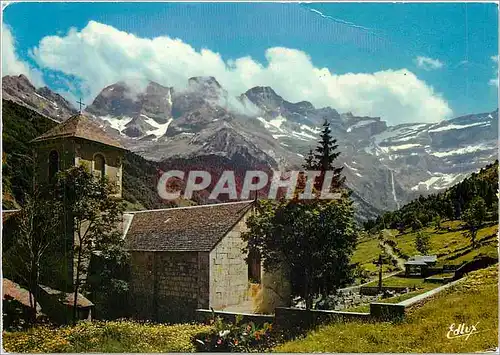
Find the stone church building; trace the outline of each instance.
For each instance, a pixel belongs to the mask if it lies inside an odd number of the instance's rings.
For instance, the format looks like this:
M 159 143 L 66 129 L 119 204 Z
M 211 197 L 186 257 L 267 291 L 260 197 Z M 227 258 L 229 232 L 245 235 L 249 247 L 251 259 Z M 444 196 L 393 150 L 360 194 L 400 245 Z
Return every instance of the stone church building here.
M 248 300 L 249 280 L 260 282 L 261 267 L 259 258 L 251 257 L 248 264 L 242 249 L 246 246 L 240 235 L 246 228 L 246 220 L 253 211 L 253 201 L 238 202 L 143 211 L 128 212 L 123 215 L 123 236 L 131 256 L 130 297 L 130 309 L 136 318 L 160 321 L 191 318 L 197 308 L 220 310 L 232 305 L 237 305 Z M 37 166 L 37 178 L 39 182 L 50 182 L 58 171 L 67 169 L 73 166 L 84 165 L 97 177 L 106 176 L 116 187 L 116 198 L 122 198 L 123 159 L 125 150 L 118 141 L 109 136 L 96 122 L 81 114 L 77 114 L 47 132 L 33 141 Z
M 192 319 L 195 310 L 199 308 L 220 310 L 226 307 L 240 304 L 248 300 L 249 278 L 256 279 L 261 275 L 252 275 L 252 260 L 248 266 L 242 250 L 245 246 L 240 234 L 246 230 L 246 220 L 253 211 L 252 201 L 174 208 L 159 210 L 133 212 L 126 215 L 125 237 L 131 257 L 131 271 L 130 294 L 136 318 L 163 321 L 170 319 Z

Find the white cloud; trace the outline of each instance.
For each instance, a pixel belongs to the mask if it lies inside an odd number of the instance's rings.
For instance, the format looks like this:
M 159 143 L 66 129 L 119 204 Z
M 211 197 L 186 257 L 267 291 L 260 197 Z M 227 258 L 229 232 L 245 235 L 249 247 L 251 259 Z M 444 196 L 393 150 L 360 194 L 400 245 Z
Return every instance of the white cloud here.
M 244 57 L 225 62 L 219 54 L 207 49 L 196 50 L 181 40 L 164 36 L 151 39 L 141 38 L 106 25 L 91 21 L 81 31 L 71 30 L 64 36 L 49 36 L 42 39 L 38 47 L 33 49 L 33 56 L 41 67 L 57 70 L 80 78 L 88 88 L 87 99 L 92 98 L 104 87 L 121 80 L 139 82 L 152 80 L 166 86 L 173 86 L 181 90 L 185 86 L 189 77 L 206 75 L 215 77 L 230 94 L 238 95 L 255 86 L 270 86 L 279 94 L 289 101 L 309 100 L 317 107 L 331 106 L 342 112 L 350 111 L 358 115 L 380 116 L 392 124 L 404 122 L 434 122 L 450 116 L 452 112 L 446 101 L 429 86 L 406 69 L 388 70 L 372 73 L 359 73 L 337 74 L 326 68 L 315 67 L 307 54 L 298 50 L 280 47 L 270 48 L 265 52 L 266 64 L 259 63 L 250 57 Z
M 498 55 L 497 55 L 495 56 L 491 56 L 490 59 L 494 62 L 494 66 L 493 67 L 495 71 L 495 77 L 489 80 L 489 85 L 496 86 L 498 89 L 499 85 L 498 69 L 499 57 Z
M 417 56 L 415 60 L 417 67 L 421 68 L 428 71 L 442 68 L 443 67 L 443 63 L 438 59 L 434 59 L 429 57 Z
M 41 73 L 37 69 L 31 68 L 29 64 L 19 59 L 16 53 L 15 46 L 15 40 L 9 27 L 3 24 L 2 25 L 2 76 L 9 75 L 18 75 L 23 74 L 37 87 L 44 85 Z

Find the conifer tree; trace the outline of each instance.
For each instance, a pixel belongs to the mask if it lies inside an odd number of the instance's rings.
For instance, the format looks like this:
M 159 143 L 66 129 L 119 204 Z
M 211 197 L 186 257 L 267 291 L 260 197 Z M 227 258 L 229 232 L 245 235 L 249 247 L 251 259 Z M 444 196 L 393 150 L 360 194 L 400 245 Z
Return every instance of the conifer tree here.
M 301 166 L 305 169 L 309 169 L 312 170 L 316 164 L 315 159 L 314 153 L 312 149 L 310 149 L 308 154 L 306 158 L 305 159 L 305 163 Z
M 343 186 L 346 178 L 341 176 L 341 174 L 343 167 L 335 167 L 334 162 L 340 154 L 340 152 L 336 151 L 338 147 L 337 140 L 332 137 L 329 121 L 325 120 L 320 136 L 320 141 L 314 153 L 315 163 L 313 167 L 321 172 L 320 178 L 318 179 L 317 186 L 318 190 L 321 190 L 322 185 L 326 171 L 333 171 L 333 177 L 331 187 L 334 191 Z

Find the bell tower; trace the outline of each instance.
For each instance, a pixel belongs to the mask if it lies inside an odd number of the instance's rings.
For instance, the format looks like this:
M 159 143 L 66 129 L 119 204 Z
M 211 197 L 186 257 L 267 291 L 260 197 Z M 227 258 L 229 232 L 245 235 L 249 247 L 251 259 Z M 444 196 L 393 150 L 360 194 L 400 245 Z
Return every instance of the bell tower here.
M 106 177 L 114 187 L 118 198 L 122 198 L 122 178 L 123 172 L 122 163 L 125 150 L 118 141 L 111 137 L 95 122 L 89 118 L 80 113 L 70 118 L 32 141 L 35 145 L 35 158 L 37 175 L 36 180 L 38 184 L 46 184 L 52 182 L 57 172 L 75 166 L 84 165 L 97 177 Z
M 88 117 L 78 113 L 43 134 L 32 141 L 34 149 L 35 163 L 35 182 L 39 185 L 48 186 L 54 182 L 57 172 L 76 166 L 86 166 L 91 173 L 98 178 L 106 177 L 113 186 L 115 192 L 114 197 L 122 199 L 122 179 L 123 171 L 122 162 L 126 151 L 117 140 L 111 137 L 95 122 Z M 75 263 L 72 257 L 72 251 L 75 241 L 75 229 L 72 216 L 67 213 L 61 222 L 61 232 L 66 236 L 64 245 L 58 246 L 57 252 L 62 261 L 60 270 L 55 271 L 58 276 L 53 278 L 59 283 L 50 286 L 62 289 L 71 290 L 74 280 L 74 267 Z

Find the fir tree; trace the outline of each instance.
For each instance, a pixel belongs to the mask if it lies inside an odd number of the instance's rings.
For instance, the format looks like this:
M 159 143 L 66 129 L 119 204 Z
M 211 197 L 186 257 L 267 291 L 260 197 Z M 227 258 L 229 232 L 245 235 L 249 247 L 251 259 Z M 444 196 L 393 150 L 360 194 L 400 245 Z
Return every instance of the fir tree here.
M 344 167 L 335 167 L 334 162 L 341 153 L 336 151 L 338 147 L 337 140 L 332 137 L 329 121 L 325 120 L 320 136 L 320 141 L 314 153 L 315 163 L 313 166 L 315 169 L 321 171 L 321 174 L 317 184 L 317 189 L 321 190 L 325 174 L 328 171 L 333 171 L 333 177 L 331 187 L 333 190 L 337 190 L 342 187 L 345 181 L 345 177 L 341 177 L 341 173 Z
M 301 166 L 305 169 L 313 170 L 316 164 L 315 159 L 314 153 L 312 149 L 310 149 L 308 154 L 306 158 L 305 159 L 305 163 Z

